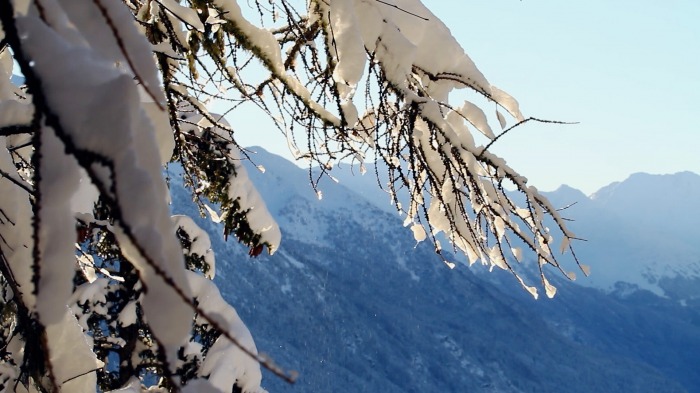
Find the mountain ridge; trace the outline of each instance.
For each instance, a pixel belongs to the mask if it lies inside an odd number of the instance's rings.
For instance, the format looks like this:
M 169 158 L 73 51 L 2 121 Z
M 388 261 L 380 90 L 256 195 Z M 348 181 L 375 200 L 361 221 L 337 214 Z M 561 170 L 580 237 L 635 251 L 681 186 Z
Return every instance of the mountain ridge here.
M 302 377 L 294 388 L 266 374 L 265 385 L 270 391 L 290 392 L 347 391 L 417 392 L 462 391 L 485 392 L 558 392 L 565 385 L 568 392 L 636 391 L 641 392 L 699 392 L 690 388 L 697 380 L 680 375 L 685 369 L 671 358 L 661 356 L 677 373 L 649 360 L 636 345 L 616 346 L 609 344 L 619 340 L 586 321 L 601 313 L 599 302 L 587 303 L 587 314 L 579 316 L 551 311 L 576 309 L 576 305 L 557 307 L 547 300 L 535 302 L 506 272 L 476 275 L 461 265 L 451 271 L 425 242 L 417 244 L 397 213 L 374 208 L 374 203 L 358 196 L 354 191 L 329 180 L 320 184 L 324 197 L 320 201 L 309 185 L 306 171 L 258 150 L 254 163 L 266 166 L 265 174 L 248 164 L 248 172 L 282 229 L 283 239 L 277 255 L 250 260 L 245 249 L 234 242 L 223 242 L 220 227 L 205 220 L 197 221 L 210 235 L 217 257 L 216 280 L 225 298 L 233 304 L 254 335 L 258 348 L 273 357 L 277 363 L 298 370 Z M 683 329 L 685 348 L 679 348 L 680 359 L 692 358 L 697 340 L 683 322 L 688 316 L 662 316 Z M 562 295 L 572 292 L 580 297 L 611 296 L 565 282 L 556 281 Z M 175 211 L 191 198 L 175 179 L 171 181 Z M 611 315 L 630 314 L 629 306 L 609 301 Z M 649 323 L 652 327 L 659 318 L 653 317 Z M 577 299 L 559 295 L 556 299 Z M 196 211 L 180 211 L 195 216 Z
M 670 174 L 659 175 L 640 173 L 631 174 L 627 179 L 602 187 L 596 192 L 588 196 L 581 191 L 567 185 L 562 185 L 553 192 L 544 192 L 557 208 L 567 208 L 563 215 L 571 220 L 570 229 L 586 242 L 575 242 L 577 254 L 583 262 L 591 267 L 592 274 L 589 278 L 579 274 L 578 284 L 613 292 L 619 282 L 631 284 L 663 296 L 672 296 L 681 301 L 700 296 L 700 258 L 692 257 L 700 254 L 700 243 L 693 241 L 696 223 L 700 222 L 700 210 L 691 210 L 691 201 L 700 201 L 700 175 L 687 171 Z M 332 173 L 341 185 L 347 184 L 351 190 L 383 211 L 397 212 L 389 202 L 389 195 L 378 188 L 372 164 L 366 164 L 367 172 L 364 176 L 357 176 L 359 169 L 348 164 L 334 169 Z M 678 200 L 679 195 L 668 195 L 663 191 L 674 186 L 685 186 L 681 195 L 685 199 Z M 645 190 L 653 191 L 643 206 L 634 199 Z M 683 295 L 673 292 L 671 282 L 680 282 L 689 290 L 681 291 Z M 574 266 L 575 262 L 570 257 L 563 260 L 570 266 Z M 698 288 L 697 292 L 691 288 L 696 282 Z M 383 184 L 387 179 L 379 179 Z

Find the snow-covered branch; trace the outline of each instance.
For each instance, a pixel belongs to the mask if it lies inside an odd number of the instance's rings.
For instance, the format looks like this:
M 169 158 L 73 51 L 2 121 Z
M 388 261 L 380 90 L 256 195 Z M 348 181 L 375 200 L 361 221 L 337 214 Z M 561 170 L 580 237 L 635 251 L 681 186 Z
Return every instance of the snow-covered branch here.
M 538 290 L 518 275 L 515 268 L 526 247 L 537 262 L 541 283 L 549 297 L 556 292 L 544 273 L 547 264 L 574 278 L 559 262 L 553 241 L 561 241 L 560 250 L 573 250 L 570 240 L 577 240 L 556 208 L 489 147 L 516 127 L 528 121 L 548 123 L 522 114 L 515 99 L 489 82 L 442 23 L 418 0 L 255 1 L 249 11 L 234 0 L 89 0 L 0 0 L 0 144 L 0 268 L 3 302 L 13 305 L 12 322 L 0 334 L 7 351 L 1 372 L 17 386 L 44 391 L 104 391 L 138 386 L 148 373 L 160 376 L 162 388 L 260 391 L 260 364 L 292 382 L 293 377 L 259 354 L 247 328 L 209 280 L 216 270 L 208 236 L 188 217 L 170 217 L 168 186 L 162 175 L 162 165 L 173 162 L 202 214 L 223 225 L 225 238 L 232 234 L 256 256 L 266 249 L 270 255 L 280 247 L 281 233 L 241 162 L 251 157 L 236 141 L 236 127 L 211 110 L 213 100 L 227 104 L 229 111 L 259 109 L 287 139 L 293 155 L 321 168 L 321 176 L 328 175 L 337 161 L 376 159 L 380 182 L 418 241 L 431 240 L 440 254 L 445 239 L 469 260 L 508 270 L 535 296 Z M 502 131 L 497 133 L 484 109 L 492 106 Z M 468 100 L 455 101 L 453 93 L 461 89 L 471 92 Z M 110 356 L 121 360 L 115 365 L 105 364 Z M 23 87 L 13 77 L 18 73 L 24 78 Z M 312 188 L 320 179 L 309 174 Z

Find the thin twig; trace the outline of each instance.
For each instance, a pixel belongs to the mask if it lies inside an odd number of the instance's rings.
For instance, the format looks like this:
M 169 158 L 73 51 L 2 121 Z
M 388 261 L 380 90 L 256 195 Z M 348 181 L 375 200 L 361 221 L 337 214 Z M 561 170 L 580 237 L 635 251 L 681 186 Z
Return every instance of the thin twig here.
M 551 120 L 540 119 L 538 118 L 530 117 L 515 124 L 502 132 L 489 142 L 476 157 L 477 159 L 481 158 L 486 151 L 497 141 L 503 136 L 510 131 L 521 125 L 530 121 L 533 121 L 541 123 L 556 124 L 571 125 L 578 124 L 578 122 L 567 122 Z
M 88 374 L 92 372 L 95 372 L 101 369 L 101 367 L 99 368 L 92 369 L 82 373 L 69 378 L 63 381 L 61 385 L 62 385 L 73 380 Z
M 31 195 L 33 195 L 33 190 L 29 188 L 29 187 L 13 177 L 8 173 L 0 169 L 0 175 L 19 187 Z
M 31 140 L 29 141 L 19 145 L 13 146 L 11 146 L 7 148 L 9 152 L 14 152 L 17 150 L 27 147 L 32 146 L 33 142 Z
M 416 14 L 390 3 L 380 0 L 375 0 L 380 3 L 394 8 L 398 10 L 403 12 L 421 19 L 427 21 L 429 21 L 429 19 Z

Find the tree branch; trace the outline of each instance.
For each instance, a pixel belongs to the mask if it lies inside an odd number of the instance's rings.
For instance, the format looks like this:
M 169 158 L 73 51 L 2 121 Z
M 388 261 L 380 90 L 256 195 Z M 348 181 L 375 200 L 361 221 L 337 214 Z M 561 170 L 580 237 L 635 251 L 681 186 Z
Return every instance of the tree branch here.
M 185 292 L 164 269 L 153 260 L 134 233 L 130 226 L 123 219 L 122 207 L 116 196 L 111 197 L 114 180 L 109 188 L 105 183 L 103 177 L 96 173 L 94 164 L 99 163 L 107 167 L 114 176 L 114 165 L 108 158 L 86 150 L 80 149 L 65 130 L 58 116 L 51 108 L 44 93 L 41 80 L 24 54 L 13 17 L 14 12 L 11 4 L 7 1 L 0 1 L 0 20 L 5 28 L 7 39 L 14 52 L 16 60 L 25 76 L 28 88 L 32 94 L 32 99 L 37 111 L 43 114 L 46 125 L 52 129 L 60 140 L 64 143 L 67 154 L 73 155 L 81 167 L 83 167 L 112 210 L 114 218 L 126 236 L 146 262 L 163 281 L 167 285 L 171 288 L 180 299 L 201 317 L 217 329 L 232 343 L 246 354 L 279 377 L 292 384 L 296 378 L 295 373 L 287 373 L 276 365 L 269 359 L 253 352 L 242 344 L 234 335 L 218 323 L 214 317 L 206 312 L 196 304 L 195 300 L 187 296 Z M 50 368 L 50 363 L 48 363 L 52 385 L 56 386 L 56 380 Z M 38 223 L 35 219 L 35 232 Z
M 14 135 L 29 134 L 33 132 L 36 127 L 32 124 L 21 124 L 19 125 L 11 125 L 5 126 L 0 128 L 0 136 L 9 136 Z
M 503 136 L 507 133 L 516 128 L 530 121 L 533 121 L 541 123 L 554 124 L 560 124 L 569 125 L 578 124 L 578 122 L 567 122 L 551 120 L 540 119 L 538 118 L 530 117 L 515 124 L 502 132 L 489 142 L 481 151 L 475 158 L 480 159 L 485 152 L 497 141 Z
M 375 0 L 380 3 L 394 8 L 398 10 L 418 18 L 423 20 L 425 21 L 429 21 L 429 19 L 421 16 L 399 7 L 394 4 L 389 3 L 381 0 Z
M 0 169 L 0 175 L 19 187 L 21 188 L 29 194 L 32 195 L 34 194 L 34 191 L 28 187 L 28 186 L 22 183 L 18 180 L 13 177 L 8 173 Z

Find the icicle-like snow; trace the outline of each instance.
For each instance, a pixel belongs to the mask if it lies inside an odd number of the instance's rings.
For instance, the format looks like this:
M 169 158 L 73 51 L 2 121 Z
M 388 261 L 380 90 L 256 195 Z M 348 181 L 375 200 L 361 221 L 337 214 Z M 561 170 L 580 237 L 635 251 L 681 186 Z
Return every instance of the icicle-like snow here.
M 361 26 L 354 9 L 354 4 L 355 0 L 332 0 L 330 10 L 330 22 L 332 26 L 333 38 L 335 41 L 336 54 L 338 58 L 333 77 L 341 90 L 340 95 L 341 100 L 346 101 L 352 99 L 355 88 L 363 73 L 367 58 L 361 35 Z
M 50 363 L 59 386 L 60 391 L 82 393 L 94 392 L 97 380 L 96 369 L 103 367 L 103 363 L 98 360 L 92 349 L 92 338 L 85 334 L 72 313 L 64 306 L 61 310 L 63 315 L 56 323 L 46 326 L 47 343 L 50 354 Z
M 0 176 L 0 214 L 0 249 L 7 260 L 8 266 L 21 293 L 16 295 L 21 298 L 26 307 L 33 311 L 36 301 L 33 293 L 32 274 L 33 258 L 32 254 L 33 246 L 31 221 L 26 218 L 32 216 L 32 210 L 29 193 L 23 188 L 9 180 L 4 176 Z M 27 183 L 17 174 L 16 169 L 11 160 L 10 153 L 4 148 L 0 148 L 0 170 L 9 175 L 19 184 L 31 190 L 31 185 Z M 0 146 L 5 146 L 5 137 L 0 137 Z
M 129 67 L 136 77 L 142 82 L 145 89 L 158 103 L 166 101 L 161 89 L 157 71 L 151 55 L 151 45 L 137 28 L 133 16 L 120 0 L 95 0 L 83 2 L 78 2 L 71 0 L 57 0 L 70 22 L 80 32 L 80 37 L 88 43 L 91 49 L 96 51 L 105 59 L 111 60 L 113 64 L 120 63 L 125 67 Z
M 71 209 L 71 200 L 75 191 L 80 186 L 80 177 L 79 168 L 74 158 L 65 154 L 64 146 L 50 128 L 44 128 L 41 133 L 40 167 L 41 177 L 38 185 L 39 199 L 39 213 L 37 219 L 39 228 L 38 237 L 39 256 L 38 264 L 39 286 L 37 290 L 37 309 L 40 319 L 45 326 L 49 326 L 60 321 L 64 317 L 67 303 L 72 291 L 75 269 L 74 244 L 76 236 L 74 219 Z
M 151 328 L 165 346 L 169 356 L 176 357 L 177 345 L 188 332 L 192 312 L 179 296 L 189 297 L 187 284 L 184 278 L 184 262 L 179 243 L 175 237 L 167 203 L 167 188 L 161 176 L 160 158 L 152 125 L 141 108 L 138 92 L 132 77 L 115 68 L 112 61 L 85 44 L 73 43 L 50 29 L 37 18 L 29 16 L 16 18 L 25 52 L 32 59 L 34 70 L 42 82 L 43 93 L 59 121 L 62 142 L 71 144 L 75 152 L 85 160 L 93 155 L 104 157 L 85 170 L 91 170 L 91 179 L 103 193 L 116 201 L 120 211 L 119 230 L 115 231 L 124 255 L 136 266 L 149 290 L 144 297 L 143 304 Z M 133 28 L 133 18 L 126 21 L 115 16 L 115 23 L 122 21 Z
M 244 392 L 255 393 L 263 393 L 264 391 L 260 386 L 262 376 L 258 362 L 245 353 L 236 345 L 232 343 L 224 336 L 220 336 L 210 349 L 199 372 L 199 376 L 208 376 L 209 383 L 216 388 L 223 392 L 230 391 L 235 382 L 241 387 Z M 187 276 L 193 291 L 194 296 L 199 299 L 202 309 L 210 315 L 216 316 L 219 323 L 238 340 L 239 344 L 257 355 L 257 350 L 251 334 L 238 315 L 235 309 L 224 301 L 216 286 L 209 280 L 189 271 Z

